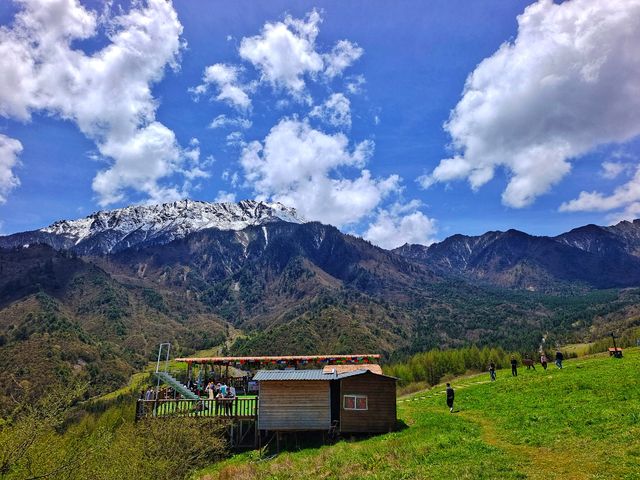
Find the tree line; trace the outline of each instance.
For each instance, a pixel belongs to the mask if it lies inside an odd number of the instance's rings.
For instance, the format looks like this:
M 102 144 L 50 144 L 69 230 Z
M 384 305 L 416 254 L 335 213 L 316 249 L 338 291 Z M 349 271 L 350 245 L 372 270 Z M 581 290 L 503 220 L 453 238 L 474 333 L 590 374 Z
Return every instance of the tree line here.
M 486 371 L 490 362 L 494 362 L 497 368 L 509 367 L 512 354 L 517 359 L 518 363 L 522 364 L 522 355 L 518 353 L 507 352 L 502 347 L 485 347 L 481 349 L 475 346 L 461 348 L 441 350 L 435 349 L 416 354 L 405 361 L 391 364 L 384 367 L 384 374 L 400 378 L 400 385 L 406 385 L 413 382 L 426 382 L 430 385 L 437 385 L 446 375 L 456 376 L 471 371 Z

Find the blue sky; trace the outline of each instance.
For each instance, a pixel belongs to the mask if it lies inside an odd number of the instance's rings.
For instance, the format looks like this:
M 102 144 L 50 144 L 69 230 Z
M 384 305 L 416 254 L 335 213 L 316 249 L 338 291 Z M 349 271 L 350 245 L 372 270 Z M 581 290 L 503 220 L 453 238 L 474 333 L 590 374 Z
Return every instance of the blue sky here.
M 437 240 L 455 233 L 473 234 L 515 228 L 535 234 L 556 234 L 586 223 L 606 224 L 640 215 L 640 175 L 637 171 L 640 127 L 640 60 L 632 47 L 640 42 L 640 4 L 636 1 L 571 0 L 561 3 L 494 0 L 285 2 L 167 2 L 155 0 L 132 6 L 126 0 L 107 7 L 99 1 L 29 0 L 23 3 L 0 3 L 0 81 L 4 82 L 0 99 L 0 232 L 4 234 L 42 227 L 58 219 L 82 217 L 100 208 L 116 208 L 133 203 L 170 201 L 184 197 L 209 201 L 257 198 L 288 203 L 310 218 L 327 222 L 386 247 Z

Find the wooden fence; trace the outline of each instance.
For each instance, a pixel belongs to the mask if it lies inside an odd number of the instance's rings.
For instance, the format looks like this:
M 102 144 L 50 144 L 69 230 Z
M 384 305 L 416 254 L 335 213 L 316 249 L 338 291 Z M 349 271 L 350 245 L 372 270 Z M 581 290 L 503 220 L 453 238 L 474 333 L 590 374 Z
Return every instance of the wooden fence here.
M 258 397 L 248 397 L 246 398 L 224 399 L 202 399 L 198 400 L 184 399 L 178 399 L 138 400 L 136 408 L 136 420 L 148 417 L 217 417 L 233 419 L 255 419 L 257 416 Z

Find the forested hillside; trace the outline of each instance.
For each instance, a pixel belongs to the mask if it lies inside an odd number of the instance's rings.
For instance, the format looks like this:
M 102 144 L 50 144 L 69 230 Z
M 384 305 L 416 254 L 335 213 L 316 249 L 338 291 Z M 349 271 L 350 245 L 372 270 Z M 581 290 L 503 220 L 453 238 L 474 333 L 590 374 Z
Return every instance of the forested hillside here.
M 211 208 L 201 202 L 193 208 L 207 212 L 220 228 L 199 228 L 197 215 L 188 215 L 191 203 L 151 211 L 162 220 L 162 229 L 149 220 L 145 210 L 125 209 L 115 214 L 95 214 L 86 220 L 60 223 L 43 231 L 77 236 L 84 250 L 29 243 L 0 251 L 0 333 L 2 405 L 7 405 L 11 394 L 28 391 L 34 397 L 48 384 L 80 378 L 90 382 L 89 396 L 122 384 L 131 373 L 153 358 L 160 341 L 171 341 L 176 355 L 216 346 L 238 354 L 280 354 L 380 352 L 385 360 L 400 361 L 412 353 L 438 348 L 491 345 L 525 352 L 536 348 L 544 335 L 550 342 L 584 341 L 599 337 L 610 328 L 625 329 L 639 322 L 640 289 L 592 289 L 577 277 L 558 291 L 502 288 L 485 281 L 446 272 L 405 252 L 390 252 L 324 224 L 284 221 L 276 215 L 291 214 L 283 207 L 274 210 L 257 204 Z M 553 243 L 561 249 L 575 249 L 567 243 L 587 245 L 584 232 Z M 78 256 L 112 244 L 117 239 L 113 253 Z M 513 259 L 515 250 L 504 247 L 503 255 Z M 500 249 L 494 241 L 491 250 L 497 260 Z M 593 248 L 589 255 L 604 255 L 602 248 Z M 519 244 L 519 253 L 531 255 L 532 251 Z M 621 283 L 634 279 L 621 273 Z M 124 243 L 135 240 L 131 247 L 123 248 Z M 173 221 L 185 213 L 187 220 Z M 136 228 L 148 228 L 143 236 Z M 51 244 L 66 245 L 62 239 Z

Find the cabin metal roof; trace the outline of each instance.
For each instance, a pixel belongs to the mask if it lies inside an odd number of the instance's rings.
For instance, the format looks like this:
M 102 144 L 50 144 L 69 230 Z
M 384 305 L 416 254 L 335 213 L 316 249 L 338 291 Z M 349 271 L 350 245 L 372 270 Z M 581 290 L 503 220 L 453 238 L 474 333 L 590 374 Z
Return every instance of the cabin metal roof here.
M 334 373 L 323 373 L 323 370 L 319 369 L 313 370 L 261 370 L 257 372 L 253 379 L 256 381 L 271 381 L 302 380 L 311 380 L 315 381 L 322 380 L 333 380 L 337 379 L 337 375 Z

